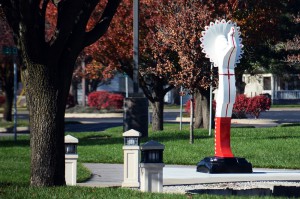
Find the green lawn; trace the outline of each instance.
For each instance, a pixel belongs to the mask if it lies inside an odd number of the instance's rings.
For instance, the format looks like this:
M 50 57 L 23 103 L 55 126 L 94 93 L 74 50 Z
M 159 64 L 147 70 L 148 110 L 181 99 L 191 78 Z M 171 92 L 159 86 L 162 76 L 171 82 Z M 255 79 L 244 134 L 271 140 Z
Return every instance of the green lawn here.
M 183 195 L 141 193 L 137 191 L 119 188 L 96 188 L 74 187 L 40 188 L 30 188 L 29 184 L 30 152 L 28 136 L 20 136 L 15 144 L 12 137 L 0 137 L 0 198 L 105 198 L 188 198 Z M 232 133 L 231 142 L 233 153 L 238 157 L 244 157 L 256 167 L 285 168 L 300 168 L 300 160 L 297 156 L 300 138 L 300 126 L 284 126 L 286 127 L 262 128 L 232 128 Z M 142 140 L 142 143 L 152 139 L 160 142 L 165 145 L 164 160 L 165 164 L 182 164 L 195 165 L 204 157 L 213 155 L 214 142 L 214 138 L 208 136 L 207 130 L 195 130 L 196 139 L 194 144 L 189 144 L 189 134 L 188 125 L 184 125 L 183 131 L 179 131 L 179 124 L 166 124 L 163 132 L 151 132 L 149 129 L 149 139 Z M 123 156 L 122 145 L 123 147 L 122 127 L 110 128 L 104 132 L 76 133 L 67 132 L 79 139 L 78 151 L 79 155 L 78 182 L 85 179 L 91 174 L 80 164 L 84 162 L 123 163 Z M 228 198 L 228 197 L 201 195 L 192 198 Z
M 244 157 L 254 165 L 252 166 L 261 168 L 265 167 L 272 168 L 300 168 L 300 159 L 295 157 L 296 154 L 294 152 L 300 140 L 300 126 L 288 126 L 286 127 L 262 128 L 232 128 L 231 133 L 231 144 L 233 153 L 237 157 Z M 161 132 L 151 132 L 149 129 L 149 137 L 147 140 L 143 139 L 142 143 L 152 139 L 165 145 L 164 160 L 165 164 L 175 164 L 196 165 L 202 158 L 214 155 L 214 137 L 208 137 L 208 130 L 203 130 L 195 129 L 195 135 L 196 139 L 194 144 L 189 144 L 189 134 L 188 125 L 184 125 L 183 131 L 179 131 L 179 125 L 175 124 L 165 125 L 165 130 Z M 69 133 L 79 139 L 78 153 L 80 162 L 123 163 L 123 153 L 122 148 L 123 142 L 122 131 L 122 127 L 110 128 L 104 132 L 80 133 Z

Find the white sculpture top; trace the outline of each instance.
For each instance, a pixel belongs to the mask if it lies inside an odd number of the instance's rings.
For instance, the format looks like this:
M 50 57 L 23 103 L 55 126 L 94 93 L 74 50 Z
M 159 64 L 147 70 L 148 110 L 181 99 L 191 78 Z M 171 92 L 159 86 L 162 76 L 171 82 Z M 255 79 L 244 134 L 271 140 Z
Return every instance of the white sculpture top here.
M 216 19 L 215 23 L 211 22 L 210 21 L 210 25 L 205 27 L 205 31 L 202 32 L 202 36 L 199 40 L 202 42 L 201 47 L 203 48 L 202 52 L 204 52 L 206 57 L 211 59 L 209 61 L 213 62 L 215 67 L 218 67 L 219 79 L 219 87 L 217 96 L 216 101 L 217 104 L 216 109 L 216 117 L 231 117 L 233 105 L 235 101 L 235 97 L 236 93 L 235 83 L 234 68 L 236 63 L 239 63 L 239 61 L 243 52 L 241 49 L 244 46 L 241 44 L 242 40 L 239 36 L 240 35 L 239 28 L 236 24 L 230 21 L 226 22 L 224 19 L 220 21 Z
M 242 40 L 239 36 L 240 36 L 240 29 L 237 24 L 230 21 L 230 19 L 227 23 L 224 19 L 220 21 L 216 19 L 215 23 L 211 22 L 209 26 L 205 26 L 205 31 L 202 31 L 202 36 L 199 40 L 202 42 L 201 47 L 203 48 L 202 52 L 205 53 L 206 57 L 209 58 L 211 62 L 213 62 L 215 67 L 222 66 L 222 62 L 220 58 L 224 57 L 224 53 L 230 52 L 232 55 L 236 54 L 236 56 L 230 58 L 229 66 L 233 68 L 236 62 L 237 64 L 241 58 L 241 54 L 243 54 L 243 50 L 241 48 L 244 46 L 241 44 Z M 235 48 L 236 53 L 231 53 L 232 48 Z

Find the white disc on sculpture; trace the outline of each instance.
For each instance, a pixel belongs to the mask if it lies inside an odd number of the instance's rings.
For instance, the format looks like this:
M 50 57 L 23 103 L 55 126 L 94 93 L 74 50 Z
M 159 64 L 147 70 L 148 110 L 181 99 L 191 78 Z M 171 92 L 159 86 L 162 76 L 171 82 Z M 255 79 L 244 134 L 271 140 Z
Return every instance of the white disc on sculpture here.
M 236 40 L 236 45 L 237 51 L 235 63 L 239 63 L 239 59 L 240 60 L 243 53 L 242 46 L 243 48 L 242 42 L 241 44 L 242 40 L 240 37 L 241 33 L 240 34 L 240 29 L 237 25 L 237 24 L 230 21 L 230 20 L 226 22 L 226 20 L 220 20 L 222 21 L 217 20 L 214 22 L 210 22 L 210 26 L 205 26 L 205 31 L 202 31 L 202 36 L 200 39 L 201 43 L 202 41 L 201 47 L 203 48 L 202 52 L 205 53 L 205 56 L 210 59 L 211 63 L 212 61 L 217 68 L 217 62 L 218 50 L 223 47 L 224 45 L 225 47 L 224 38 L 226 39 L 227 42 L 227 34 L 230 32 L 231 28 L 234 28 L 235 32 L 234 36 Z M 216 48 L 216 39 L 218 41 L 218 45 Z

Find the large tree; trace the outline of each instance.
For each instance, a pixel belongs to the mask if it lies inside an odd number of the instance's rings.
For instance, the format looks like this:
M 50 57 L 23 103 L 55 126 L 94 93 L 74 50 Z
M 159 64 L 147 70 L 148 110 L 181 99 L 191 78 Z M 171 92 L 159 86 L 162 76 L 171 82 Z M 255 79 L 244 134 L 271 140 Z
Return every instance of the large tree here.
M 202 51 L 200 44 L 201 32 L 204 28 L 211 18 L 211 13 L 208 6 L 198 1 L 165 1 L 164 4 L 157 5 L 156 7 L 159 11 L 164 16 L 165 24 L 157 23 L 157 31 L 155 35 L 160 46 L 160 48 L 166 48 L 173 52 L 176 55 L 177 59 L 172 59 L 172 57 L 166 57 L 166 60 L 159 62 L 160 66 L 169 70 L 175 68 L 179 68 L 179 70 L 172 72 L 169 82 L 176 86 L 182 86 L 192 97 L 191 101 L 196 103 L 190 103 L 192 108 L 191 113 L 190 143 L 193 143 L 194 138 L 193 133 L 193 120 L 195 112 L 193 106 L 195 104 L 197 108 L 197 126 L 200 122 L 204 121 L 206 129 L 209 125 L 209 112 L 208 108 L 209 96 L 209 89 L 207 89 L 210 85 L 211 81 L 210 77 L 211 73 L 210 68 L 210 64 L 201 51 Z M 197 9 L 201 6 L 201 10 Z M 194 99 L 198 96 L 197 100 Z
M 106 31 L 121 0 L 108 0 L 95 26 L 86 32 L 86 26 L 91 15 L 99 0 L 69 0 L 53 1 L 57 8 L 57 20 L 52 37 L 48 40 L 46 37 L 46 17 L 47 7 L 51 2 L 47 0 L 42 1 L 38 0 L 27 1 L 23 0 L 0 0 L 1 6 L 14 33 L 14 38 L 21 53 L 21 57 L 24 64 L 22 71 L 22 77 L 24 85 L 26 89 L 26 98 L 29 111 L 31 133 L 30 134 L 31 158 L 31 177 L 30 182 L 32 186 L 57 186 L 65 184 L 64 139 L 64 118 L 66 101 L 68 94 L 75 62 L 77 57 L 84 47 L 88 46 L 100 38 Z
M 140 26 L 139 24 L 140 34 L 139 47 L 140 51 L 139 70 L 139 85 L 147 98 L 151 103 L 153 112 L 152 117 L 152 130 L 163 130 L 163 119 L 164 95 L 174 87 L 168 83 L 168 78 L 170 74 L 162 68 L 158 67 L 157 63 L 160 58 L 155 56 L 154 50 L 164 50 L 162 49 L 153 48 L 156 42 L 150 32 L 155 31 L 155 23 L 152 22 L 160 23 L 164 21 L 158 21 L 156 17 L 159 15 L 154 8 L 156 3 L 158 2 L 146 0 L 140 2 Z M 115 17 L 114 18 L 106 36 L 102 37 L 99 44 L 96 43 L 93 45 L 97 50 L 90 53 L 98 63 L 94 69 L 96 71 L 101 71 L 104 65 L 106 73 L 117 70 L 128 75 L 131 78 L 133 78 L 133 35 L 132 22 L 133 18 L 132 5 L 133 2 L 129 0 L 124 0 L 121 4 Z M 114 38 L 119 38 L 119 41 L 118 41 Z M 95 75 L 98 72 L 94 72 Z
M 242 74 L 246 71 L 253 75 L 257 71 L 264 71 L 281 74 L 290 69 L 283 61 L 283 53 L 276 51 L 275 45 L 279 42 L 284 41 L 292 37 L 295 31 L 294 25 L 289 18 L 291 14 L 299 11 L 299 1 L 295 0 L 280 0 L 276 1 L 268 0 L 261 0 L 255 1 L 251 0 L 249 1 L 238 1 L 237 7 L 238 9 L 230 11 L 230 16 L 236 21 L 241 28 L 244 47 L 243 59 L 236 69 L 237 88 L 239 92 L 243 92 L 244 86 L 242 83 Z

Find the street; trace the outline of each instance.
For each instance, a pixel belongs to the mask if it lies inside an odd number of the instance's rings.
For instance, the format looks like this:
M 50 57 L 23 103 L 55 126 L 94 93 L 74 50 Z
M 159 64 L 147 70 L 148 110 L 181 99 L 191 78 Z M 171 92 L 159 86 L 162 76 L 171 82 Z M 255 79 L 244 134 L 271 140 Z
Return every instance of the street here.
M 65 128 L 66 132 L 83 132 L 98 131 L 102 131 L 108 128 L 118 126 L 122 126 L 123 122 L 122 112 L 113 116 L 106 117 L 105 114 L 99 114 L 99 117 L 97 116 L 98 114 L 92 114 L 92 117 L 89 117 L 89 114 L 75 114 L 75 116 L 69 117 L 66 113 L 66 124 Z M 300 108 L 284 108 L 282 109 L 278 108 L 274 108 L 269 111 L 262 112 L 259 119 L 268 119 L 275 120 L 279 123 L 300 123 Z M 166 109 L 164 113 L 164 122 L 175 122 L 177 118 L 181 116 L 179 110 L 173 109 Z M 28 119 L 28 113 L 22 113 L 18 114 L 18 119 Z M 151 111 L 149 115 L 151 121 Z M 248 119 L 253 118 L 254 117 L 249 116 Z

